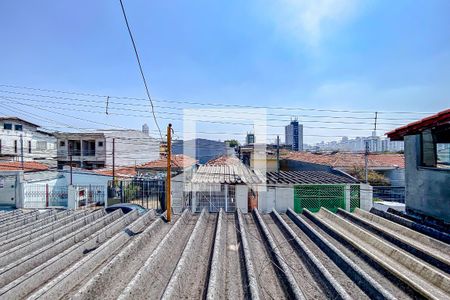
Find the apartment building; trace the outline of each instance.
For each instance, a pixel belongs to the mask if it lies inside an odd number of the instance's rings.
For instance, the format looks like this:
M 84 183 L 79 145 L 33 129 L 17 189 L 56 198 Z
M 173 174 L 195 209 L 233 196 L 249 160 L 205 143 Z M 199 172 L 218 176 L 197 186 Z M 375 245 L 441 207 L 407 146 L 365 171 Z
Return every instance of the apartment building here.
M 66 133 L 59 132 L 54 134 L 57 138 L 57 151 L 58 167 L 62 169 L 64 165 L 70 165 L 81 168 L 94 169 L 109 167 L 113 166 L 113 156 L 115 166 L 127 166 L 145 163 L 159 158 L 159 142 L 142 131 L 134 130 L 98 130 L 98 131 L 83 133 Z
M 285 144 L 290 146 L 292 151 L 303 151 L 303 125 L 298 122 L 297 120 L 292 120 L 289 125 L 285 126 Z
M 41 130 L 39 125 L 34 124 L 21 118 L 9 116 L 0 117 L 0 160 L 5 161 L 22 161 L 23 156 L 23 161 L 32 161 L 39 160 L 39 161 L 51 164 L 52 161 L 55 161 L 56 155 L 56 138 L 50 133 Z

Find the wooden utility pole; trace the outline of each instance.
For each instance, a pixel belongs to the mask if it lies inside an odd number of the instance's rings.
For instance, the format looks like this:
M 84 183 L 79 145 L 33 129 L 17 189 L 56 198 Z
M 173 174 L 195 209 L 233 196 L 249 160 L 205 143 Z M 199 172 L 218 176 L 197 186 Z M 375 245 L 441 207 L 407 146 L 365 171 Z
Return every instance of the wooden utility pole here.
M 166 187 L 166 203 L 167 221 L 170 222 L 171 220 L 171 142 L 172 124 L 169 124 L 167 128 L 167 166 Z
M 113 187 L 115 187 L 115 138 L 113 138 L 112 143 L 112 171 L 113 183 Z

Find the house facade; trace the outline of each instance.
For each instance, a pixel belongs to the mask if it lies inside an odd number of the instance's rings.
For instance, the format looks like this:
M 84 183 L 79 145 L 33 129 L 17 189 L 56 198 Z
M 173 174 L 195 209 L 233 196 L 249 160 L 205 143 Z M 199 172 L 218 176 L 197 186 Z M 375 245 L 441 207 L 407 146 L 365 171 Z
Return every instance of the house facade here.
M 41 161 L 50 164 L 56 162 L 56 138 L 50 133 L 48 133 L 40 129 L 39 125 L 37 125 L 17 117 L 0 117 L 0 161 L 22 161 L 22 156 L 24 161 Z
M 406 212 L 415 213 L 447 222 L 450 222 L 450 108 L 437 114 L 399 128 L 386 134 L 392 140 L 403 140 L 405 144 L 406 174 L 405 173 L 406 183 Z
M 95 169 L 110 167 L 113 165 L 113 152 L 115 166 L 127 166 L 145 163 L 159 158 L 159 142 L 145 133 L 137 130 L 102 130 L 98 131 L 85 133 L 55 133 L 57 140 L 57 153 L 58 167 L 62 169 L 64 165 L 70 165 L 71 161 L 73 166 L 82 168 Z

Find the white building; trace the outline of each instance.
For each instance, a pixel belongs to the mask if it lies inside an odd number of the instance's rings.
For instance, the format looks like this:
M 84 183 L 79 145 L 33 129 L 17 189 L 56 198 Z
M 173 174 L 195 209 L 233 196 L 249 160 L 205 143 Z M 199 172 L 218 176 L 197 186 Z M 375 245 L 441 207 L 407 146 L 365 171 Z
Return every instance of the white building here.
M 52 162 L 56 162 L 56 138 L 51 134 L 44 131 L 40 130 L 38 125 L 32 123 L 17 117 L 0 117 L 0 160 L 7 161 L 21 161 L 22 157 L 24 161 L 39 161 L 51 164 Z
M 113 155 L 115 166 L 127 166 L 139 164 L 159 159 L 159 142 L 145 133 L 137 130 L 100 130 L 88 133 L 55 133 L 57 140 L 57 147 L 58 167 L 61 168 L 66 165 L 72 160 L 72 165 L 76 167 L 92 169 L 110 167 L 113 165 Z
M 313 149 L 317 151 L 337 151 L 360 152 L 365 152 L 365 146 L 367 141 L 368 143 L 370 153 L 371 152 L 396 152 L 403 151 L 404 149 L 403 141 L 392 141 L 388 138 L 377 136 L 374 134 L 369 137 L 357 137 L 353 139 L 349 139 L 343 136 L 341 141 L 322 142 L 317 144 Z

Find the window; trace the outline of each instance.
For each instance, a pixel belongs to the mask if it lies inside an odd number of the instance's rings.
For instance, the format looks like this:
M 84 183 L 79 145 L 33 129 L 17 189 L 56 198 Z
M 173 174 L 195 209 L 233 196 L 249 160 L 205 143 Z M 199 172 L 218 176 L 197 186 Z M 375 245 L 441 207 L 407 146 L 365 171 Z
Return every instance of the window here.
M 4 129 L 7 130 L 12 130 L 12 124 L 8 123 L 4 123 Z
M 32 153 L 32 142 L 30 141 L 28 141 L 28 153 Z
M 15 140 L 14 143 L 14 153 L 17 153 L 17 140 Z
M 432 130 L 430 129 L 424 130 L 421 134 L 421 165 L 427 167 L 450 169 L 450 127 L 445 127 L 436 129 Z
M 18 124 L 17 123 L 14 127 L 16 131 L 22 131 L 23 130 L 23 126 Z
M 103 147 L 103 141 L 99 141 L 98 143 L 98 147 Z
M 65 141 L 60 141 L 60 147 L 65 147 Z

